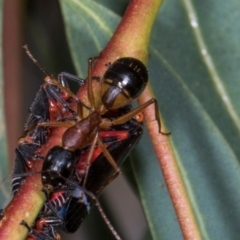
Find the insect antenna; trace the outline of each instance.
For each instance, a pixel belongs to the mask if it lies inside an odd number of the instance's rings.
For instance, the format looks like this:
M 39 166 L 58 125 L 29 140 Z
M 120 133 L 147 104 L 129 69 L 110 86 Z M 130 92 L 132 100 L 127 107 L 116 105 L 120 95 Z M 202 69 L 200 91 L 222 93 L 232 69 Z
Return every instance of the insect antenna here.
M 33 62 L 36 66 L 37 65 L 40 70 L 45 74 L 47 75 L 45 76 L 50 76 L 50 75 L 46 70 L 46 69 L 39 64 L 39 63 L 33 56 L 28 48 L 28 45 L 27 44 L 22 47 L 25 49 L 26 53 Z

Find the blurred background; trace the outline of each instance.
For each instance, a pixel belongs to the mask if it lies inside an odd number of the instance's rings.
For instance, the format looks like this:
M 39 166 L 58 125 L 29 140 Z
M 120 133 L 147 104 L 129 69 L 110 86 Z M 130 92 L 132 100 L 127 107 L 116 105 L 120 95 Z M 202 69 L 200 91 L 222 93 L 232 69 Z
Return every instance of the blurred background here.
M 27 116 L 29 108 L 40 86 L 43 82 L 44 74 L 33 63 L 27 56 L 22 48 L 23 44 L 28 44 L 30 50 L 35 57 L 47 70 L 55 76 L 59 73 L 63 71 L 76 74 L 73 66 L 66 39 L 63 22 L 59 5 L 57 0 L 49 0 L 45 1 L 33 0 L 15 0 L 7 1 L 4 2 L 3 19 L 3 48 L 4 82 L 5 106 L 8 139 L 10 166 L 9 170 L 10 172 L 15 156 L 14 150 L 17 146 L 18 138 L 22 136 L 24 123 Z M 106 188 L 100 199 L 104 208 L 111 221 L 123 239 L 130 240 L 151 239 L 148 230 L 142 208 L 137 196 L 137 190 L 133 191 L 122 174 L 117 179 Z M 112 235 L 96 209 L 95 208 L 81 226 L 78 232 L 72 235 L 63 234 L 63 239 L 83 239 L 87 240 L 102 239 L 113 239 Z M 127 5 L 127 0 L 124 8 L 118 10 L 120 14 L 123 14 Z M 129 162 L 127 160 L 123 167 L 127 170 Z

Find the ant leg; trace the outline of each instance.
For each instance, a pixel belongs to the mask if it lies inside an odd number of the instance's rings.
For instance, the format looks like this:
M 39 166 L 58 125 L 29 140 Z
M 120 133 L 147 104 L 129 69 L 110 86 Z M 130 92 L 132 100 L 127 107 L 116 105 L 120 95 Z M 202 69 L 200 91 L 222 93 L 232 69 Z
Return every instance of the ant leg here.
M 86 79 L 83 79 L 69 73 L 65 72 L 61 72 L 58 76 L 58 80 L 62 85 L 63 86 L 68 88 L 68 85 L 66 80 L 68 79 L 76 82 L 80 84 L 81 87 L 86 81 Z M 77 103 L 77 114 L 80 118 L 81 120 L 83 117 L 83 105 L 85 108 L 89 108 L 87 106 L 82 103 L 81 102 L 78 98 Z
M 41 126 L 54 127 L 62 127 L 67 128 L 72 127 L 75 123 L 68 121 L 70 122 L 62 122 L 54 121 L 51 121 L 47 122 L 41 122 L 37 124 L 37 126 Z
M 121 240 L 121 238 L 116 231 L 110 222 L 103 210 L 101 206 L 99 201 L 96 196 L 92 194 L 93 195 L 90 195 L 95 202 L 97 204 L 95 204 L 97 207 L 102 217 L 106 223 L 109 228 L 116 239 L 117 240 Z
M 61 89 L 63 91 L 67 92 L 69 95 L 70 96 L 74 99 L 84 107 L 88 110 L 89 110 L 89 107 L 87 106 L 79 100 L 79 98 L 72 92 L 71 91 L 71 90 L 64 86 L 59 82 L 55 79 L 48 76 L 44 80 L 47 84 L 52 85 L 54 85 Z M 59 94 L 51 88 L 52 92 L 52 94 L 56 94 L 53 96 L 57 98 L 56 99 L 62 103 L 62 100 L 60 96 L 59 98 Z
M 73 93 L 70 91 L 70 89 L 64 86 L 59 82 L 55 79 L 51 77 L 46 77 L 44 80 L 47 84 L 54 85 L 58 87 L 62 90 L 66 92 L 73 98 L 78 101 L 79 100 L 77 96 Z
M 140 112 L 147 107 L 152 104 L 154 104 L 155 108 L 155 116 L 158 123 L 159 129 L 159 133 L 163 134 L 164 135 L 168 135 L 171 133 L 167 133 L 161 132 L 161 123 L 159 114 L 158 109 L 158 104 L 156 99 L 153 98 L 151 99 L 145 103 L 141 105 L 137 108 L 133 110 L 122 116 L 115 119 L 111 122 L 110 121 L 109 125 L 115 125 L 122 124 L 128 121 L 133 117 L 139 113 Z
M 73 116 L 72 117 L 60 118 L 57 119 L 57 122 L 61 122 L 72 121 L 77 122 L 77 118 Z
M 90 148 L 86 163 L 86 172 L 84 176 L 83 187 L 85 187 L 89 170 L 90 167 L 90 163 L 93 153 L 95 147 L 97 142 L 103 153 L 113 168 L 114 168 L 115 172 L 111 178 L 113 180 L 117 177 L 120 172 L 120 169 L 116 163 L 114 159 L 109 152 L 102 142 L 99 138 L 98 136 L 98 132 L 97 132 L 94 138 Z
M 80 101 L 78 102 L 77 103 L 77 113 L 81 121 L 82 118 L 83 120 L 83 107 Z
M 95 102 L 93 93 L 92 88 L 92 79 L 93 80 L 99 81 L 99 78 L 96 76 L 92 76 L 92 62 L 98 57 L 94 57 L 94 58 L 89 59 L 89 67 L 88 73 L 89 75 L 91 80 L 88 80 L 88 88 L 90 88 L 92 89 L 88 89 L 88 93 L 89 93 L 88 97 L 91 105 L 91 108 L 95 107 Z M 69 79 L 79 83 L 81 87 L 86 81 L 86 79 L 83 79 L 71 74 L 64 72 L 63 72 L 59 74 L 58 77 L 59 82 L 61 82 L 62 86 L 68 86 L 66 82 L 66 79 Z M 84 107 L 89 110 L 90 108 L 83 103 L 78 99 L 78 100 L 75 98 L 77 101 L 77 112 L 80 119 L 83 119 L 83 107 Z
M 99 77 L 95 76 L 92 76 L 92 72 L 93 64 L 99 57 L 93 57 L 88 59 L 88 70 L 87 85 L 87 89 L 88 99 L 90 104 L 90 108 L 93 109 L 97 108 L 96 107 L 94 95 L 93 93 L 92 82 L 93 79 L 99 81 Z
M 51 96 L 57 100 L 61 103 L 63 107 L 70 111 L 73 115 L 74 116 L 78 115 L 80 118 L 80 119 L 84 118 L 81 116 L 83 115 L 82 112 L 83 111 L 82 108 L 85 107 L 88 111 L 89 109 L 89 107 L 87 106 L 79 100 L 79 98 L 66 87 L 63 86 L 58 82 L 54 79 L 46 78 L 45 79 L 46 82 L 46 79 L 50 79 L 48 80 L 48 84 L 52 84 L 47 87 L 46 88 L 47 93 Z M 77 101 L 78 111 L 77 109 L 77 115 L 76 112 L 70 108 L 68 103 L 62 99 L 62 98 L 56 90 L 55 88 L 51 87 L 51 85 L 55 85 L 61 89 L 61 90 L 66 91 L 69 95 L 70 96 Z
M 104 212 L 98 199 L 97 196 L 96 196 L 91 192 L 87 190 L 83 187 L 79 186 L 78 184 L 74 183 L 75 186 L 81 190 L 92 199 L 95 203 L 95 204 L 97 207 L 103 219 L 104 220 L 108 227 L 111 231 L 115 238 L 115 239 L 120 240 L 121 240 L 121 238 L 112 225 Z M 67 181 L 69 181 L 68 179 Z
M 67 179 L 66 178 L 66 182 L 70 183 L 73 187 L 74 186 L 84 193 L 84 194 L 88 196 L 94 201 L 96 206 L 97 206 L 98 210 L 101 215 L 103 219 L 114 236 L 116 240 L 121 240 L 121 238 L 116 231 L 113 226 L 110 222 L 103 210 L 99 201 L 96 195 L 91 192 L 87 190 L 83 187 L 81 186 L 76 182 L 72 182 L 71 180 Z M 82 195 L 81 196 L 82 198 Z
M 116 163 L 116 162 L 113 157 L 112 157 L 110 153 L 104 145 L 100 139 L 98 139 L 98 144 L 102 151 L 105 156 L 110 164 L 111 164 L 115 171 L 115 173 L 109 178 L 108 183 L 109 183 L 115 179 L 119 174 L 120 173 L 120 169 Z
M 92 70 L 94 59 L 95 58 L 89 58 L 88 63 L 88 70 L 87 89 L 88 99 L 90 104 L 90 108 L 93 109 L 95 108 L 95 100 L 93 92 L 92 83 Z
M 86 171 L 84 177 L 83 183 L 83 187 L 85 187 L 86 183 L 89 170 L 90 166 L 90 162 L 93 155 L 93 152 L 95 148 L 97 142 L 98 136 L 98 132 L 97 132 L 94 137 L 92 142 L 91 145 L 88 155 L 85 166 L 86 166 Z

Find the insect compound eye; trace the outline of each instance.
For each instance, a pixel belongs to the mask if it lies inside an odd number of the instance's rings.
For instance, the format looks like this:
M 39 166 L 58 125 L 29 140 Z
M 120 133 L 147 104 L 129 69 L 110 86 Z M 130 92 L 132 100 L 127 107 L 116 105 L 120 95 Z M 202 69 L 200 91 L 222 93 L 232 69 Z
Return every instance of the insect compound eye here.
M 148 74 L 146 66 L 139 60 L 134 58 L 127 57 L 125 58 L 121 58 L 115 61 L 108 69 L 105 73 L 103 77 L 102 85 L 101 90 L 101 99 L 104 106 L 108 109 L 114 109 L 119 108 L 127 104 L 131 101 L 139 96 L 145 88 L 148 81 Z
M 43 173 L 42 174 L 42 182 L 45 187 L 47 186 L 51 186 L 55 188 L 59 187 L 65 184 L 66 180 L 64 179 L 68 179 L 72 174 L 75 168 L 76 163 L 75 160 L 75 153 L 65 149 L 59 146 L 56 146 L 49 150 L 49 151 L 44 161 L 42 168 Z

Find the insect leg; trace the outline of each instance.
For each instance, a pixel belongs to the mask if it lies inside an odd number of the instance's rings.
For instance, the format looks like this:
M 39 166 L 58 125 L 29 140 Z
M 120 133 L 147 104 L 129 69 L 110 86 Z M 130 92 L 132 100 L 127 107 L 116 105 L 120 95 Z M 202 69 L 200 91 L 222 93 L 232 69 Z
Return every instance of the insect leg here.
M 88 63 L 88 72 L 87 87 L 88 101 L 89 99 L 91 109 L 94 109 L 95 107 L 95 100 L 93 92 L 92 83 L 92 69 L 94 60 L 93 58 L 89 58 Z
M 68 87 L 67 81 L 66 80 L 68 79 L 76 82 L 80 84 L 81 87 L 86 81 L 86 79 L 83 79 L 76 76 L 72 74 L 65 72 L 60 72 L 62 73 L 58 74 L 58 80 L 62 85 L 63 86 Z
M 98 132 L 97 132 L 94 137 L 92 142 L 91 145 L 88 155 L 86 162 L 86 171 L 84 177 L 83 183 L 83 187 L 85 187 L 86 183 L 89 170 L 90 166 L 90 161 L 92 157 L 94 149 L 96 145 L 98 137 Z
M 35 229 L 30 227 L 26 222 L 27 221 L 22 220 L 20 223 L 20 225 L 22 225 L 27 228 L 28 232 L 38 240 L 60 240 L 59 234 L 52 228 L 54 227 L 50 225 L 46 225 L 42 230 L 42 231 L 35 230 Z
M 53 83 L 52 85 L 47 85 L 46 87 L 46 91 L 48 95 L 60 102 L 63 107 L 69 111 L 75 116 L 76 116 L 76 112 L 70 108 L 68 103 L 60 96 L 55 87 L 53 87 Z M 55 82 L 56 84 L 59 88 L 64 90 L 65 91 L 72 97 L 76 99 L 76 96 L 67 88 L 63 86 L 55 80 L 53 80 L 54 84 Z
M 134 109 L 126 114 L 113 120 L 111 123 L 111 125 L 117 125 L 122 124 L 129 120 L 139 113 L 140 112 L 147 107 L 152 104 L 154 104 L 155 108 L 155 116 L 158 123 L 159 130 L 159 134 L 160 133 L 164 135 L 168 135 L 171 133 L 167 133 L 161 132 L 161 123 L 159 114 L 158 109 L 158 104 L 156 99 L 153 98 L 151 99 L 138 107 L 139 108 Z
M 108 161 L 112 166 L 114 168 L 115 172 L 108 181 L 108 183 L 109 183 L 113 180 L 119 175 L 120 171 L 120 169 L 117 164 L 113 157 L 112 157 L 110 153 L 104 145 L 100 139 L 98 139 L 98 142 L 99 146 L 101 149 L 103 153 Z
M 37 126 L 41 126 L 54 127 L 62 127 L 67 128 L 71 127 L 76 123 L 69 122 L 71 121 L 65 122 L 54 121 L 51 121 L 47 122 L 41 122 L 37 124 Z

